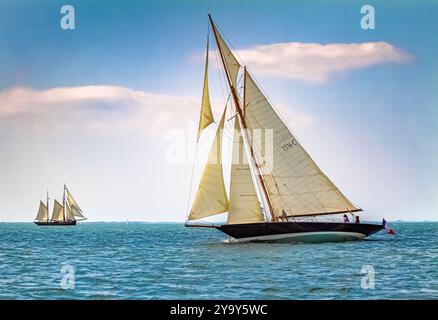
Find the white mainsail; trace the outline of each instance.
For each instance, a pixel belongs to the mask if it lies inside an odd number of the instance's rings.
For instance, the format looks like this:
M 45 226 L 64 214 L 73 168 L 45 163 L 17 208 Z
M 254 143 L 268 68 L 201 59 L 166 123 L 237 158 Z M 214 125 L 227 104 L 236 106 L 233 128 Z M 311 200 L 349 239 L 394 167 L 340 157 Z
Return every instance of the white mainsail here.
M 282 216 L 283 210 L 289 216 L 302 216 L 355 211 L 359 210 L 347 199 L 313 161 L 275 111 L 248 72 L 245 72 L 245 118 L 249 134 L 257 130 L 263 134 L 270 130 L 272 139 L 261 139 L 253 137 L 252 142 L 254 150 L 262 171 L 274 212 L 278 217 Z M 267 157 L 264 150 L 272 150 L 272 157 Z M 269 158 L 272 163 L 261 162 Z M 266 143 L 272 143 L 271 149 Z
M 212 147 L 209 154 L 207 162 L 204 168 L 200 183 L 191 209 L 188 218 L 190 220 L 194 220 L 222 213 L 227 211 L 229 205 L 224 182 L 222 163 L 222 136 L 225 122 L 226 108 L 221 118 Z
M 64 209 L 62 205 L 56 200 L 54 202 L 54 206 L 52 216 L 52 221 L 64 221 Z
M 201 110 L 199 124 L 197 140 L 198 138 L 198 141 L 202 131 L 204 129 L 214 122 L 214 119 L 211 107 L 210 99 L 209 95 L 208 76 L 208 70 L 209 48 L 209 42 L 207 37 L 207 45 L 206 58 L 204 78 L 203 94 L 202 97 Z
M 264 220 L 257 194 L 254 185 L 244 146 L 244 144 L 238 117 L 236 117 L 234 134 L 230 184 L 230 197 L 227 223 L 231 224 L 242 223 L 251 223 L 260 222 Z
M 82 211 L 75 199 L 73 197 L 69 190 L 66 187 L 66 199 L 71 210 L 72 215 L 75 217 L 82 219 L 86 219 L 85 215 L 84 217 Z
M 48 219 L 48 209 L 46 205 L 41 201 L 40 200 L 39 209 L 37 215 L 35 219 L 37 221 L 47 221 Z

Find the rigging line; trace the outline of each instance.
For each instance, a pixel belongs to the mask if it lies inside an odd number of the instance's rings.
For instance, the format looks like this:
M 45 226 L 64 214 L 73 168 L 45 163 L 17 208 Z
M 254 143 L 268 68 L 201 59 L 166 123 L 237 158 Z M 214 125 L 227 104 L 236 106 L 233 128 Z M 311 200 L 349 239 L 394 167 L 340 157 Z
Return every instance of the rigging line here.
M 236 86 L 238 86 L 242 80 L 244 75 L 242 73 L 237 81 Z M 235 113 L 230 119 L 229 117 L 228 121 L 230 121 L 235 118 L 238 114 L 237 109 Z M 242 95 L 237 92 L 238 97 L 239 97 L 241 101 L 242 99 Z M 241 89 L 243 89 L 243 83 L 242 86 L 238 87 Z M 230 94 L 228 98 L 232 97 L 231 96 L 231 94 Z M 244 106 L 243 111 L 245 108 Z
M 218 71 L 219 81 L 221 89 L 222 98 L 225 103 L 225 108 L 230 103 L 231 95 L 231 91 L 226 90 L 228 89 L 224 82 L 226 83 L 226 76 L 220 65 L 219 49 L 215 41 L 212 41 L 214 44 L 216 48 L 215 53 L 215 57 L 216 67 Z M 225 132 L 228 140 L 230 139 L 227 135 L 228 135 L 231 129 L 229 128 L 228 123 L 225 123 L 224 130 Z M 208 22 L 209 27 L 209 31 L 211 26 L 210 22 Z M 224 87 L 227 88 L 227 89 L 224 89 Z M 227 92 L 227 94 L 224 93 Z
M 198 142 L 197 141 L 195 148 L 195 154 L 194 154 L 192 167 L 191 174 L 189 190 L 187 202 L 187 206 L 186 210 L 187 214 L 186 221 L 190 220 L 189 219 L 190 211 L 191 196 L 193 187 L 194 174 L 196 163 L 196 158 L 198 146 Z
M 226 83 L 226 75 L 224 71 L 220 66 L 220 54 L 218 46 L 215 41 L 211 41 L 215 44 L 216 48 L 215 53 L 216 60 L 215 58 L 216 64 L 216 66 L 219 73 L 219 82 L 220 84 L 223 101 L 227 101 L 229 100 L 225 99 L 225 92 L 227 92 L 229 97 L 231 96 L 231 91 L 228 91 L 228 87 L 225 85 L 224 87 L 224 83 Z M 225 87 L 226 89 L 223 88 Z
M 217 70 L 219 71 L 219 81 L 221 89 L 222 97 L 225 102 L 225 108 L 230 103 L 231 99 L 231 91 L 229 91 L 227 86 L 225 84 L 225 88 L 227 88 L 227 90 L 224 89 L 224 82 L 226 82 L 226 75 L 224 71 L 220 66 L 220 63 L 219 50 L 216 43 L 215 57 Z M 233 129 L 230 128 L 230 126 L 227 121 L 224 126 L 224 132 L 226 133 L 226 137 L 229 142 L 230 140 L 230 133 Z M 225 92 L 227 92 L 227 98 L 224 97 L 226 96 Z
M 292 213 L 292 211 L 287 203 L 287 202 L 284 201 L 282 194 L 278 186 L 277 182 L 273 179 L 274 181 L 275 188 L 276 188 L 278 193 L 283 206 L 283 210 L 287 208 L 290 213 Z M 281 214 L 281 218 L 283 219 L 283 211 Z M 286 216 L 286 220 L 288 220 L 287 215 Z
M 228 141 L 232 141 L 232 138 L 234 130 L 233 126 L 228 122 L 234 118 L 229 118 L 231 119 L 226 119 L 226 121 L 224 125 L 224 133 L 226 133 L 222 136 L 225 136 Z M 230 104 L 231 105 L 230 101 L 231 93 L 228 97 L 226 104 L 226 107 L 228 107 L 229 102 Z M 232 106 L 230 106 L 230 109 L 228 110 L 231 110 Z
M 220 34 L 224 40 L 227 45 L 228 43 L 229 48 L 233 49 L 229 51 L 236 54 L 240 61 L 238 61 L 242 67 L 246 65 L 236 49 L 234 48 L 232 44 L 226 36 L 221 30 L 218 26 L 216 23 L 215 26 L 217 30 Z M 235 57 L 236 59 L 236 56 Z

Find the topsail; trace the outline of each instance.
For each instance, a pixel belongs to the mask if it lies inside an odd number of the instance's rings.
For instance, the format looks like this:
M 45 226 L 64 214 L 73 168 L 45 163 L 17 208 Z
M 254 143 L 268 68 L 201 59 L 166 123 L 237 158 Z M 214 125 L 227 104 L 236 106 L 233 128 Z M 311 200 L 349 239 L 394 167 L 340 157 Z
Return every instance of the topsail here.
M 235 88 L 237 84 L 237 77 L 239 70 L 241 66 L 225 42 L 222 36 L 218 31 L 216 25 L 212 24 L 213 31 L 217 42 L 218 48 L 228 71 L 231 83 Z
M 209 48 L 209 43 L 207 38 L 206 62 L 205 65 L 204 82 L 202 99 L 201 110 L 198 132 L 198 141 L 200 136 L 203 129 L 204 129 L 214 122 L 214 118 L 212 113 L 210 99 L 209 95 L 208 78 L 208 70 Z

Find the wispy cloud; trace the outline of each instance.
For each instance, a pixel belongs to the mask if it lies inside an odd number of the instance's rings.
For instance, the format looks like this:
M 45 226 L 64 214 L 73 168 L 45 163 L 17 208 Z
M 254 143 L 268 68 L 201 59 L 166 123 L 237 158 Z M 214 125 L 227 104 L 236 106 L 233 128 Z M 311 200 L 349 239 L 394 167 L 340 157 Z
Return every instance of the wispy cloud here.
M 61 129 L 73 129 L 91 133 L 132 132 L 139 131 L 154 135 L 159 135 L 163 128 L 173 128 L 186 119 L 194 116 L 199 103 L 196 99 L 190 97 L 163 95 L 133 90 L 128 88 L 115 86 L 97 86 L 64 87 L 41 90 L 36 90 L 28 88 L 13 88 L 0 93 L 0 128 L 7 125 L 15 128 L 22 127 L 39 131 Z
M 62 87 L 43 90 L 36 90 L 29 88 L 14 88 L 0 92 L 0 129 L 4 132 L 22 130 L 37 132 L 74 132 L 82 134 L 106 134 L 143 133 L 156 137 L 163 137 L 167 130 L 178 128 L 185 129 L 188 124 L 198 121 L 200 104 L 199 98 L 158 94 L 148 92 L 133 90 L 129 88 L 114 86 L 97 86 Z M 296 125 L 306 125 L 311 121 L 308 116 L 293 113 L 286 106 L 280 106 L 281 113 Z
M 411 59 L 410 55 L 398 48 L 386 42 L 344 43 L 321 44 L 315 43 L 288 42 L 265 45 L 260 45 L 252 48 L 237 50 L 239 55 L 248 66 L 257 74 L 275 76 L 280 76 L 312 83 L 324 83 L 337 74 L 365 68 L 379 64 L 392 63 L 406 63 Z

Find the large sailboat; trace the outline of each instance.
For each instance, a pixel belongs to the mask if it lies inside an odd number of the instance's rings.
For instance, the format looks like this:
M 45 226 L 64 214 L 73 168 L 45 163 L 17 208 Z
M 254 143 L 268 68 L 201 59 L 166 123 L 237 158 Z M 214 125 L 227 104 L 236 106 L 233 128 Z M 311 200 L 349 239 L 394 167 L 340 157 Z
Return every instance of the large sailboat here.
M 232 116 L 226 119 L 227 103 L 218 126 L 211 150 L 187 219 L 186 227 L 204 227 L 215 228 L 230 236 L 231 241 L 325 242 L 323 241 L 345 241 L 362 239 L 383 229 L 383 225 L 360 223 L 356 213 L 362 210 L 351 202 L 320 169 L 299 142 L 266 97 L 245 65 L 239 61 L 229 47 L 209 14 L 209 19 L 225 76 L 233 109 Z M 225 187 L 222 160 L 222 135 L 226 121 L 234 121 L 234 132 L 229 197 Z M 198 132 L 198 141 L 204 129 L 214 123 L 214 119 L 210 103 L 208 81 L 208 50 L 209 43 L 207 39 L 207 49 L 203 93 Z M 205 224 L 200 219 L 227 212 L 227 222 L 223 224 Z M 351 214 L 357 223 L 345 222 Z M 340 220 L 340 215 L 344 215 L 344 221 Z
M 47 195 L 46 204 L 40 201 L 39 209 L 36 217 L 34 223 L 40 226 L 75 226 L 77 220 L 83 220 L 88 219 L 83 216 L 83 212 L 74 198 L 66 186 L 64 184 L 63 202 L 62 204 L 55 199 L 53 209 L 52 216 L 49 220 L 49 195 L 47 191 Z

